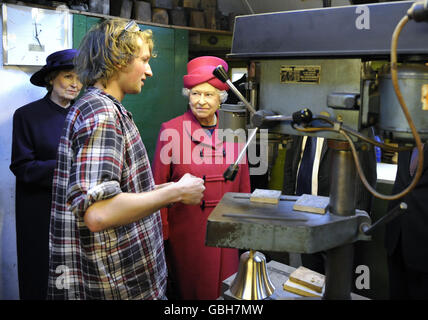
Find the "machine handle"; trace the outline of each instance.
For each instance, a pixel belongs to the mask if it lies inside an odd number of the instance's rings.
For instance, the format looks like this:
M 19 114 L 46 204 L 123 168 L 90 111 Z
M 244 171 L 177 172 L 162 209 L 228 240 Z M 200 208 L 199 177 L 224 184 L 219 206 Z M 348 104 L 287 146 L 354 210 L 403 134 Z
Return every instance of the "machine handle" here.
M 407 205 L 405 202 L 401 202 L 400 204 L 395 207 L 381 218 L 373 224 L 371 226 L 366 223 L 360 224 L 360 228 L 363 233 L 367 235 L 371 235 L 375 229 L 389 222 L 400 215 L 404 213 L 407 209 Z
M 313 115 L 309 108 L 305 108 L 301 110 L 293 113 L 292 116 L 293 122 L 294 122 L 300 125 L 302 123 L 308 123 L 312 120 L 313 116 Z
M 239 166 L 238 165 L 234 163 L 229 166 L 223 174 L 224 179 L 227 181 L 234 181 L 235 178 L 237 173 L 238 173 Z
M 213 75 L 218 79 L 224 83 L 226 83 L 239 99 L 244 103 L 247 108 L 252 114 L 256 113 L 256 111 L 254 107 L 250 104 L 240 92 L 233 84 L 228 77 L 228 75 L 226 71 L 222 65 L 218 65 L 213 71 Z
M 222 65 L 219 65 L 214 69 L 213 74 L 214 76 L 224 83 L 226 83 L 229 79 L 228 75 L 226 71 Z
M 289 121 L 293 123 L 302 124 L 306 124 L 312 121 L 313 115 L 309 109 L 306 108 L 295 112 L 290 116 L 280 115 L 275 114 L 271 111 L 264 110 L 260 110 L 255 113 L 252 119 L 253 126 L 260 127 L 266 123 L 270 122 L 285 121 Z
M 239 169 L 239 164 L 245 153 L 249 145 L 252 141 L 256 135 L 258 128 L 257 128 L 252 131 L 252 132 L 247 140 L 247 141 L 245 145 L 238 156 L 238 157 L 235 162 L 236 163 L 231 164 L 226 170 L 223 175 L 223 176 L 227 182 L 227 180 L 233 181 Z

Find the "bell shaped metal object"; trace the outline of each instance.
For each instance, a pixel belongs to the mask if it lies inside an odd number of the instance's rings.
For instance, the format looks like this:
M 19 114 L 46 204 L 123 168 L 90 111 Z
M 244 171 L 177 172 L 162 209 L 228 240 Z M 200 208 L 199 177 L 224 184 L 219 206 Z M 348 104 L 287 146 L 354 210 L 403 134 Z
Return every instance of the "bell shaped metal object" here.
M 265 256 L 261 253 L 256 251 L 251 250 L 242 254 L 240 258 L 240 263 L 238 272 L 230 287 L 230 291 L 237 299 L 246 300 L 262 300 L 272 295 L 275 289 L 271 281 L 267 272 Z

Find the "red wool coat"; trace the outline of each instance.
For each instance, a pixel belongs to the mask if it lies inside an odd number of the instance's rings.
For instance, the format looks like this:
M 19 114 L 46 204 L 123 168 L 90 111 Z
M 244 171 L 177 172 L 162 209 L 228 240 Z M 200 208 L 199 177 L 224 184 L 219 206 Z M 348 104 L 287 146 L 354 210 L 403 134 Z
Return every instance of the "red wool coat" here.
M 161 210 L 163 223 L 164 239 L 169 239 L 170 252 L 166 254 L 170 267 L 170 275 L 177 281 L 178 289 L 182 299 L 202 300 L 219 298 L 222 281 L 237 271 L 239 260 L 237 249 L 206 247 L 205 241 L 207 218 L 226 192 L 250 192 L 249 168 L 246 159 L 241 164 L 234 181 L 224 181 L 223 174 L 227 167 L 236 160 L 242 147 L 236 143 L 221 142 L 217 128 L 211 136 L 206 133 L 190 110 L 183 115 L 162 124 L 157 143 L 155 158 L 152 166 L 156 185 L 172 181 L 177 182 L 186 172 L 205 180 L 204 198 L 200 205 L 185 205 L 181 203 L 175 203 L 171 208 Z

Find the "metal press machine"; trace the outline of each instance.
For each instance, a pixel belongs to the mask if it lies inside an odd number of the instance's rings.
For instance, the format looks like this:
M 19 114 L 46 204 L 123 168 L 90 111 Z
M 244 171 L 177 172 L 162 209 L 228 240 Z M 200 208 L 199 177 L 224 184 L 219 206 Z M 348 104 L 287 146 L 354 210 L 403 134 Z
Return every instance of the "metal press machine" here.
M 221 68 L 215 71 L 217 77 L 228 84 L 248 108 L 252 128 L 268 128 L 270 132 L 289 135 L 307 135 L 328 138 L 328 146 L 333 150 L 329 204 L 327 213 L 323 215 L 293 211 L 293 204 L 298 197 L 282 196 L 277 206 L 250 203 L 249 194 L 227 193 L 209 217 L 207 225 L 206 245 L 212 246 L 267 251 L 303 253 L 326 252 L 326 280 L 323 299 L 350 299 L 353 262 L 353 243 L 360 240 L 370 240 L 370 234 L 379 226 L 405 211 L 405 202 L 373 224 L 367 212 L 355 209 L 355 178 L 360 178 L 365 186 L 376 197 L 387 200 L 400 198 L 415 186 L 422 172 L 419 165 L 413 181 L 405 191 L 395 195 L 381 195 L 367 182 L 358 159 L 357 150 L 371 144 L 392 151 L 400 151 L 413 144 L 421 151 L 422 141 L 428 138 L 427 106 L 428 100 L 428 24 L 424 23 L 428 15 L 428 1 L 402 1 L 374 4 L 261 14 L 236 17 L 230 58 L 246 59 L 249 67 L 248 95 L 250 102 L 238 92 Z M 239 295 L 240 299 L 258 299 L 267 297 L 272 290 L 268 281 L 252 287 L 252 292 Z M 391 147 L 375 140 L 367 134 L 370 127 L 376 127 L 383 138 L 398 143 L 400 147 Z M 224 178 L 232 179 L 237 166 L 231 165 Z M 423 163 L 423 153 L 419 152 L 419 162 Z

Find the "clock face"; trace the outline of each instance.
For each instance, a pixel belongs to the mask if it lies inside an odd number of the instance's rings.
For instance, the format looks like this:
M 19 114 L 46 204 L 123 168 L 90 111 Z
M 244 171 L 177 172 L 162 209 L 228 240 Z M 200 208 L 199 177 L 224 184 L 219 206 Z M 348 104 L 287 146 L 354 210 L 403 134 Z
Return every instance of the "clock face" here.
M 5 65 L 44 65 L 46 62 L 46 57 L 55 51 L 67 49 L 71 48 L 71 38 L 70 34 L 71 26 L 71 16 L 67 11 L 51 10 L 6 4 L 2 4 L 3 28 L 3 61 Z

